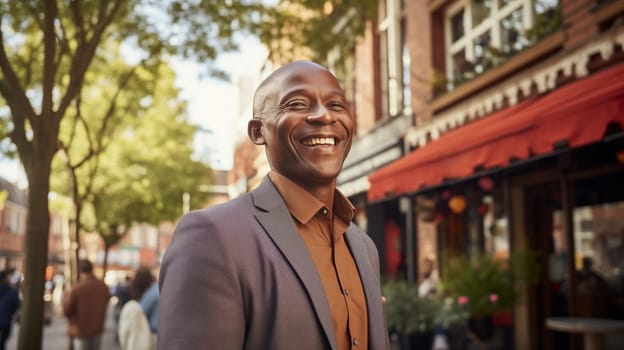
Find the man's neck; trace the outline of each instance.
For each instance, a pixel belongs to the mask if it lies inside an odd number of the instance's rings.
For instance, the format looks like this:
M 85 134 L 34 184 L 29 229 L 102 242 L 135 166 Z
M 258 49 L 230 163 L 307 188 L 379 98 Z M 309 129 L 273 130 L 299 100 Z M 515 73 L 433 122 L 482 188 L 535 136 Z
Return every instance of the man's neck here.
M 333 187 L 320 187 L 312 189 L 308 189 L 308 191 L 317 198 L 324 203 L 327 208 L 331 210 L 333 210 L 333 206 L 335 190 L 335 187 L 331 186 Z
M 326 207 L 331 210 L 333 209 L 335 190 L 335 182 L 330 185 L 320 185 L 311 183 L 305 184 L 294 182 L 299 186 L 325 204 Z

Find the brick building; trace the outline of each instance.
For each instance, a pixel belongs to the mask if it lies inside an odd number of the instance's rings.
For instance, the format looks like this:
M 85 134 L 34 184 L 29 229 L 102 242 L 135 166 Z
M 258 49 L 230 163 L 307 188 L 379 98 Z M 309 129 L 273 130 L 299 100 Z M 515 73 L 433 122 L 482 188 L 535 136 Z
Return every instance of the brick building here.
M 624 213 L 624 94 L 624 1 L 530 0 L 505 1 L 459 0 L 406 1 L 386 0 L 379 3 L 378 19 L 363 40 L 356 41 L 353 65 L 358 137 L 339 184 L 364 211 L 363 220 L 380 249 L 384 272 L 416 282 L 421 274 L 419 262 L 428 257 L 442 267 L 445 256 L 488 254 L 503 260 L 520 247 L 527 246 L 539 252 L 540 281 L 527 289 L 527 298 L 515 306 L 505 327 L 514 335 L 507 345 L 519 349 L 564 349 L 578 347 L 578 338 L 546 329 L 544 320 L 556 316 L 604 317 L 624 320 L 624 276 L 620 256 L 624 251 L 624 227 L 619 219 Z M 608 282 L 609 295 L 586 291 L 583 262 L 592 261 L 594 270 Z M 618 343 L 617 335 L 606 337 L 606 345 Z M 391 223 L 399 225 L 400 235 L 394 234 Z
M 357 135 L 337 184 L 358 208 L 355 221 L 368 232 L 379 248 L 384 277 L 417 282 L 422 272 L 419 262 L 428 257 L 441 267 L 445 256 L 487 254 L 503 260 L 520 247 L 527 246 L 539 252 L 540 281 L 526 290 L 527 298 L 517 304 L 504 326 L 511 335 L 506 346 L 518 349 L 564 349 L 578 347 L 578 338 L 546 329 L 544 320 L 554 316 L 585 316 L 624 319 L 624 267 L 618 257 L 624 253 L 624 186 L 624 53 L 624 0 L 379 0 L 376 18 L 368 23 L 365 34 L 353 39 L 350 57 L 328 56 L 328 66 L 340 77 L 355 111 Z M 584 292 L 582 264 L 591 259 L 594 269 L 606 279 L 613 292 L 606 299 Z M 262 174 L 252 167 L 240 174 Z M 334 32 L 344 34 L 338 19 Z M 605 344 L 617 343 L 617 338 L 607 337 Z M 249 155 L 253 150 L 239 150 Z
M 5 193 L 4 203 L 0 203 L 0 270 L 9 267 L 13 267 L 21 271 L 23 270 L 24 258 L 23 252 L 24 248 L 24 238 L 26 233 L 28 209 L 27 198 L 27 191 L 18 188 L 18 186 L 0 177 L 0 191 Z

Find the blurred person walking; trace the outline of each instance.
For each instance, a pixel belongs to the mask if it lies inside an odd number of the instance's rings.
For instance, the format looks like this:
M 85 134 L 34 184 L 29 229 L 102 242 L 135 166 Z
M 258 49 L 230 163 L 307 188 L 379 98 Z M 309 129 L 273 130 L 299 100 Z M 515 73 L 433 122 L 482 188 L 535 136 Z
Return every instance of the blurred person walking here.
M 152 350 L 156 349 L 156 343 L 155 334 L 156 326 L 152 329 L 148 318 L 157 314 L 158 304 L 158 293 L 156 293 L 156 300 L 150 293 L 156 283 L 154 277 L 149 269 L 145 267 L 141 267 L 136 272 L 129 286 L 130 300 L 126 302 L 122 309 L 119 317 L 118 334 L 119 342 L 123 350 Z M 147 311 L 143 308 L 143 304 L 139 302 L 144 302 L 147 307 Z
M 18 290 L 11 285 L 10 278 L 11 271 L 8 269 L 0 271 L 0 350 L 5 350 L 5 345 L 11 333 L 14 315 L 21 305 Z
M 81 260 L 79 266 L 81 275 L 80 280 L 71 290 L 64 300 L 63 307 L 63 312 L 68 321 L 68 332 L 73 350 L 99 350 L 110 296 L 109 289 L 103 281 L 95 277 L 93 273 L 93 264 L 88 260 Z
M 139 303 L 148 320 L 152 334 L 157 334 L 158 322 L 159 298 L 160 300 L 158 283 L 149 268 L 143 267 L 137 270 L 135 280 L 138 276 L 146 281 L 149 279 L 150 283 L 148 287 L 139 299 Z
M 112 296 L 114 296 L 116 299 L 113 312 L 113 319 L 115 327 L 116 333 L 117 333 L 121 311 L 127 302 L 131 299 L 130 292 L 130 282 L 131 280 L 129 276 L 125 276 L 123 280 L 118 282 L 113 289 Z

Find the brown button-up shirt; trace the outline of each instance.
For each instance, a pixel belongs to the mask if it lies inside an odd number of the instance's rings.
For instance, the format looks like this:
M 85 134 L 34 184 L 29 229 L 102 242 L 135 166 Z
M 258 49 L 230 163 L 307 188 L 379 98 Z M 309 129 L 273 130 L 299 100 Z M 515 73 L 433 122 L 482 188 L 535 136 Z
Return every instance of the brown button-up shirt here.
M 362 285 L 356 265 L 344 238 L 344 234 L 350 223 L 355 211 L 354 207 L 343 195 L 336 191 L 334 198 L 334 208 L 326 208 L 324 203 L 285 177 L 271 170 L 269 176 L 282 196 L 310 253 L 321 278 L 329 305 L 338 347 L 339 350 L 354 349 L 368 349 L 368 319 L 366 301 Z

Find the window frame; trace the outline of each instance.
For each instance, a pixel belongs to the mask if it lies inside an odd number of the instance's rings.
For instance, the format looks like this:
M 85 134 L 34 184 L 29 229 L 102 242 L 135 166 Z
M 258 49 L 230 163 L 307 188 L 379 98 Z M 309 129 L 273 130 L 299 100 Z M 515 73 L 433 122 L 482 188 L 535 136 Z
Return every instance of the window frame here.
M 409 52 L 405 53 L 407 32 L 407 26 L 405 2 L 400 0 L 383 0 L 379 2 L 378 23 L 376 30 L 378 38 L 379 52 L 380 99 L 382 115 L 378 118 L 382 120 L 397 116 L 411 113 L 411 92 L 409 76 L 405 80 L 405 70 L 409 70 L 410 61 L 405 62 L 405 56 L 410 57 Z M 406 93 L 407 88 L 410 93 Z
M 456 79 L 454 69 L 453 56 L 465 49 L 465 59 L 473 63 L 476 59 L 474 42 L 482 35 L 490 31 L 490 42 L 493 47 L 500 48 L 503 42 L 501 24 L 503 19 L 507 18 L 514 12 L 521 9 L 522 17 L 522 29 L 525 31 L 532 27 L 534 22 L 534 13 L 533 8 L 535 0 L 519 0 L 506 4 L 501 7 L 502 0 L 492 0 L 492 6 L 490 10 L 490 14 L 477 25 L 473 27 L 473 18 L 472 13 L 474 0 L 461 0 L 451 4 L 443 13 L 444 23 L 445 58 L 446 74 L 449 86 L 449 90 L 455 88 L 454 80 Z M 452 43 L 452 20 L 454 16 L 462 10 L 464 10 L 463 21 L 463 36 Z M 478 72 L 479 75 L 484 72 Z

